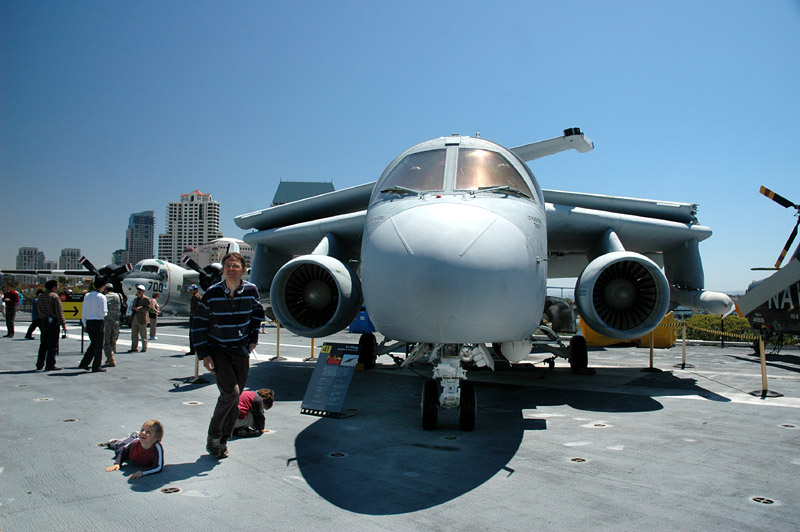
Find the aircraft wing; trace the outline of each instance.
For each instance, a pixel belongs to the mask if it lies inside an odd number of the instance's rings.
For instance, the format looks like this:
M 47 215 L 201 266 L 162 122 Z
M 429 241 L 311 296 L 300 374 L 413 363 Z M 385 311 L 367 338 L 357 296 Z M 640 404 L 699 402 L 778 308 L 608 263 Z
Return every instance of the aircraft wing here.
M 5 274 L 30 275 L 50 275 L 58 277 L 93 277 L 93 274 L 87 270 L 58 270 L 44 269 L 20 270 L 2 269 L 0 273 Z
M 315 196 L 241 215 L 235 217 L 234 221 L 241 229 L 252 229 L 265 230 L 274 228 L 290 226 L 307 222 L 366 210 L 376 181 Z M 324 213 L 325 217 L 320 217 L 319 213 Z
M 334 235 L 351 250 L 351 254 L 358 254 L 366 217 L 366 210 L 351 213 L 310 220 L 284 226 L 278 226 L 268 227 L 275 222 L 265 223 L 266 229 L 245 234 L 243 240 L 253 246 L 260 244 L 267 248 L 272 252 L 289 257 L 302 254 L 311 253 L 320 242 L 322 238 L 329 234 Z M 320 211 L 314 208 L 315 213 Z
M 660 265 L 665 265 L 663 254 L 679 250 L 691 241 L 699 242 L 711 236 L 711 229 L 696 223 L 696 205 L 694 204 L 548 190 L 544 194 L 547 204 L 548 251 L 549 255 L 548 276 L 552 278 L 567 277 L 577 277 L 590 260 L 600 254 L 594 247 L 609 229 L 617 235 L 625 250 L 644 254 Z
M 592 247 L 600 236 L 610 229 L 616 233 L 627 250 L 643 253 L 663 266 L 661 253 L 678 248 L 688 240 L 702 241 L 711 236 L 711 229 L 696 223 L 696 204 L 581 193 L 544 189 L 543 193 L 547 204 L 548 248 L 550 255 L 549 276 L 553 278 L 576 277 L 587 264 Z M 288 257 L 312 252 L 323 237 L 330 233 L 340 239 L 349 249 L 352 256 L 358 256 L 368 202 L 375 182 L 370 182 L 358 186 L 340 190 L 238 216 L 234 220 L 240 228 L 257 230 L 242 237 L 250 245 L 262 244 L 272 252 Z

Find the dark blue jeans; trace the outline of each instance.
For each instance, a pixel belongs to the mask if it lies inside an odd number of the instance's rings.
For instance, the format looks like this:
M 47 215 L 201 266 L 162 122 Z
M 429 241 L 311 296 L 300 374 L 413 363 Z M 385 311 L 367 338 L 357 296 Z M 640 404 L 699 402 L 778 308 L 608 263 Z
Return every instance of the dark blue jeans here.
M 242 353 L 235 353 L 219 348 L 212 348 L 211 355 L 215 371 L 215 380 L 220 393 L 217 403 L 208 428 L 208 438 L 218 439 L 224 444 L 232 435 L 234 426 L 239 412 L 238 408 L 239 396 L 246 386 L 249 370 L 249 356 Z

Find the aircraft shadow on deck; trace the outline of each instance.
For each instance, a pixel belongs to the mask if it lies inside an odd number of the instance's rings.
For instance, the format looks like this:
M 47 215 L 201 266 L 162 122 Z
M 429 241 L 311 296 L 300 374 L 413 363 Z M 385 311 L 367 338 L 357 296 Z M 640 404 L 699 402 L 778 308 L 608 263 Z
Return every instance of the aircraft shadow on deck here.
M 359 371 L 353 377 L 345 404 L 345 408 L 357 410 L 356 416 L 339 419 L 320 418 L 300 433 L 295 439 L 296 462 L 307 484 L 327 501 L 349 511 L 372 515 L 391 515 L 418 511 L 448 502 L 480 486 L 498 474 L 511 475 L 515 472 L 508 465 L 520 447 L 525 430 L 547 430 L 546 419 L 524 419 L 523 410 L 565 405 L 579 410 L 597 412 L 645 412 L 661 410 L 663 406 L 651 394 L 629 393 L 619 389 L 604 392 L 567 389 L 560 378 L 549 388 L 546 378 L 544 387 L 476 381 L 478 411 L 475 431 L 459 431 L 457 410 L 440 411 L 438 431 L 423 431 L 420 420 L 420 401 L 423 377 Z M 273 362 L 252 366 L 249 388 L 270 387 L 276 389 L 276 400 L 298 401 L 302 399 L 313 369 L 312 365 L 288 362 Z M 639 368 L 631 370 L 629 381 L 635 386 L 653 386 L 661 382 L 664 388 L 698 389 L 694 379 L 680 379 L 668 372 L 643 375 Z M 574 383 L 594 377 L 574 376 Z

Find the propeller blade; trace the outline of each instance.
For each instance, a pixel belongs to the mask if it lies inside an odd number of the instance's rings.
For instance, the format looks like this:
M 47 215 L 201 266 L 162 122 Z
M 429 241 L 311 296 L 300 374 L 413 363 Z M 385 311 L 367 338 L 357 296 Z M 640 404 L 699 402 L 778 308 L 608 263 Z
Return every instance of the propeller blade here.
M 185 265 L 199 274 L 199 283 L 203 290 L 207 290 L 210 286 L 216 282 L 214 275 L 209 273 L 206 269 L 201 268 L 197 262 L 187 255 L 181 260 Z
M 120 279 L 128 273 L 132 271 L 132 267 L 130 263 L 128 263 L 117 268 L 111 271 L 109 277 L 116 279 L 118 278 Z
M 191 258 L 189 255 L 183 257 L 182 261 L 186 266 L 195 271 L 202 274 L 203 272 L 201 268 L 198 263 Z
M 775 264 L 775 268 L 780 268 L 781 264 L 788 252 L 798 232 L 798 225 L 800 225 L 800 218 L 799 218 L 792 231 L 776 263 Z
M 786 208 L 792 207 L 796 209 L 800 209 L 800 206 L 793 203 L 787 199 L 761 185 L 760 189 L 760 193 L 771 199 L 780 205 Z
M 99 276 L 100 274 L 96 267 L 84 256 L 83 256 L 79 259 L 79 263 L 89 270 L 95 277 Z

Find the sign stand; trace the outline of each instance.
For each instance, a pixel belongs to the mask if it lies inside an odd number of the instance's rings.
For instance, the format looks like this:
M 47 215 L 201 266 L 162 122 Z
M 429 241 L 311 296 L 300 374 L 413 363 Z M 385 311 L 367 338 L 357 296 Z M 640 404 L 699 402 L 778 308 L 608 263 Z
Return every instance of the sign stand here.
M 358 344 L 325 343 L 322 347 L 301 406 L 301 413 L 314 416 L 338 418 L 349 417 L 356 414 L 354 410 L 343 412 L 343 406 L 352 376 L 358 362 Z

